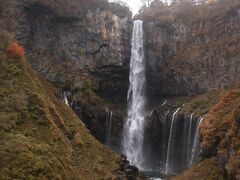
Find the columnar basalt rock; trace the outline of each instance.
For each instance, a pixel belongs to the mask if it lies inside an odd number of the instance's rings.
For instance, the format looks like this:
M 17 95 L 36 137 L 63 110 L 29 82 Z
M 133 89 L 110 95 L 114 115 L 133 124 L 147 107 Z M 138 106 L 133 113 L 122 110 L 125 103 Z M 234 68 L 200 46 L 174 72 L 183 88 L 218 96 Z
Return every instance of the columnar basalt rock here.
M 218 166 L 232 178 L 239 178 L 239 107 L 235 107 L 238 99 L 239 93 L 231 99 L 233 108 L 228 103 L 211 108 L 218 102 L 217 93 L 209 93 L 210 91 L 234 85 L 240 83 L 240 71 L 239 64 L 240 54 L 239 33 L 240 5 L 218 7 L 213 3 L 194 14 L 182 10 L 179 15 L 176 9 L 167 9 L 149 17 L 149 13 L 138 17 L 144 21 L 147 94 L 149 99 L 147 108 L 150 112 L 147 117 L 144 139 L 144 152 L 147 160 L 145 164 L 149 167 L 158 168 L 167 160 L 162 158 L 166 155 L 167 147 L 163 147 L 169 136 L 164 132 L 164 128 L 170 126 L 177 108 L 181 107 L 174 122 L 177 127 L 176 134 L 176 150 L 171 154 L 177 167 L 176 172 L 181 171 L 188 166 L 182 163 L 182 159 L 190 159 L 184 155 L 180 156 L 176 152 L 183 152 L 182 146 L 177 143 L 183 139 L 180 130 L 184 131 L 184 123 L 190 121 L 193 112 L 195 117 L 192 121 L 198 121 L 201 115 L 208 114 L 206 120 L 203 124 L 200 135 L 203 141 L 202 148 L 202 158 L 211 158 L 211 165 Z M 18 42 L 26 47 L 26 56 L 34 68 L 60 89 L 56 94 L 60 97 L 61 92 L 68 91 L 67 103 L 81 119 L 96 138 L 104 144 L 106 136 L 106 108 L 110 108 L 113 113 L 110 142 L 112 149 L 119 151 L 121 147 L 121 138 L 124 121 L 126 114 L 126 101 L 129 77 L 129 65 L 131 45 L 132 16 L 128 9 L 117 4 L 110 4 L 105 0 L 74 0 L 70 1 L 60 0 L 0 0 L 0 27 L 13 33 Z M 128 161 L 123 157 L 118 170 L 121 176 L 135 178 L 138 169 L 129 165 Z M 165 98 L 170 100 L 174 97 L 182 103 L 171 102 L 166 104 L 177 104 L 169 107 L 154 104 L 154 100 Z M 188 99 L 190 95 L 195 95 L 201 93 L 208 93 L 204 98 L 193 101 Z M 229 116 L 224 116 L 227 109 Z M 74 153 L 73 159 L 78 160 Z M 205 160 L 201 163 L 205 166 Z
M 194 137 L 196 137 L 198 130 L 198 123 L 201 118 L 198 117 L 198 115 L 194 115 L 194 113 L 190 112 L 181 111 L 181 108 L 176 107 L 171 104 L 165 104 L 167 105 L 155 108 L 146 116 L 147 124 L 145 128 L 144 141 L 144 152 L 146 161 L 144 162 L 146 167 L 149 169 L 158 170 L 160 169 L 161 172 L 172 173 L 179 173 L 186 169 L 199 160 L 199 138 L 195 141 Z
M 238 62 L 240 57 L 239 50 L 239 33 L 238 29 L 240 16 L 239 15 L 239 6 L 233 6 L 229 8 L 225 5 L 214 4 L 204 9 L 196 10 L 191 6 L 185 11 L 180 10 L 179 14 L 173 9 L 159 10 L 159 14 L 151 17 L 146 16 L 141 17 L 145 22 L 145 33 L 146 39 L 145 43 L 146 47 L 148 93 L 157 96 L 169 96 L 188 95 L 208 92 L 215 89 L 226 87 L 233 85 L 240 81 Z M 195 17 L 193 14 L 203 10 L 202 16 Z
M 3 8 L 2 19 L 6 18 L 6 23 L 9 29 L 14 32 L 16 39 L 24 45 L 27 50 L 27 56 L 33 67 L 57 85 L 64 88 L 69 86 L 73 89 L 78 89 L 82 87 L 85 80 L 84 75 L 93 78 L 96 91 L 103 96 L 107 98 L 125 101 L 128 87 L 128 77 L 130 56 L 132 23 L 131 14 L 127 7 L 123 7 L 117 4 L 112 3 L 110 4 L 104 0 L 95 1 L 77 0 L 69 2 L 61 0 L 54 1 L 36 0 L 13 1 L 9 2 L 1 0 L 1 7 Z
M 71 1 L 57 0 L 25 0 L 21 1 L 13 0 L 12 1 L 0 0 L 0 25 L 14 34 L 15 38 L 25 47 L 28 60 L 34 68 L 60 89 L 59 98 L 62 91 L 67 91 L 74 95 L 75 104 L 72 107 L 98 140 L 104 143 L 105 139 L 105 108 L 113 105 L 108 105 L 107 101 L 119 103 L 125 103 L 127 95 L 129 72 L 129 68 L 131 49 L 132 15 L 128 8 L 114 3 L 109 3 L 105 0 L 87 1 L 89 0 L 75 0 Z M 118 110 L 114 111 L 112 134 L 113 148 L 119 150 L 121 138 L 121 131 L 119 131 L 123 126 L 123 116 Z M 73 97 L 68 97 L 71 104 L 72 98 Z

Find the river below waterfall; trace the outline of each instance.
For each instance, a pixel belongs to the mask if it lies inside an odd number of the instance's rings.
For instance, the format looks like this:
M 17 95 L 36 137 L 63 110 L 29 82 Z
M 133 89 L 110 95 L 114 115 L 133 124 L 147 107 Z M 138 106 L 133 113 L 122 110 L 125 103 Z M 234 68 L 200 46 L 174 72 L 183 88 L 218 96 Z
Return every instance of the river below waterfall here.
M 165 174 L 160 171 L 143 171 L 144 173 L 149 179 L 154 180 L 168 180 L 173 176 Z

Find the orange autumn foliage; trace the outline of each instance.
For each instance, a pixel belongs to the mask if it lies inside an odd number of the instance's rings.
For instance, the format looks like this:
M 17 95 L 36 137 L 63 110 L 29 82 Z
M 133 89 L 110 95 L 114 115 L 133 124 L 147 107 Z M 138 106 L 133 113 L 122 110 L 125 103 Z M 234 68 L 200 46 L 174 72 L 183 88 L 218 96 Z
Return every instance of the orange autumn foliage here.
M 24 56 L 25 52 L 25 51 L 24 47 L 15 42 L 11 42 L 8 47 L 7 50 L 8 55 L 13 58 L 22 58 Z

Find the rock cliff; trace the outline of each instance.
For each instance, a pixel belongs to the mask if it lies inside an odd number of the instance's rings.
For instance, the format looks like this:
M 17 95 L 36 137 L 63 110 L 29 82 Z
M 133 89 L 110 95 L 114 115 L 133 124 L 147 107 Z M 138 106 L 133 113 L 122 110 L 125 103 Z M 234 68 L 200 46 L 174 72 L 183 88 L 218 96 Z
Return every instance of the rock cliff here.
M 1 0 L 1 7 L 3 10 L 1 13 L 2 19 L 6 19 L 6 27 L 15 34 L 16 39 L 24 45 L 27 50 L 27 56 L 33 67 L 55 84 L 63 88 L 72 90 L 81 89 L 84 85 L 86 76 L 94 79 L 94 85 L 97 92 L 103 96 L 113 99 L 121 100 L 125 100 L 128 83 L 128 79 L 130 52 L 130 39 L 132 28 L 131 14 L 127 8 L 113 3 L 109 4 L 104 0 L 89 1 L 79 0 L 69 1 L 57 0 L 59 1 L 52 0 L 48 1 L 42 0 L 7 1 Z
M 155 166 L 159 166 L 156 161 L 157 158 L 161 164 L 161 154 L 158 153 L 164 144 L 163 133 L 164 122 L 171 121 L 173 110 L 181 108 L 175 118 L 175 122 L 179 123 L 178 127 L 181 132 L 176 132 L 176 139 L 180 140 L 185 131 L 183 127 L 193 112 L 197 117 L 205 115 L 200 130 L 200 135 L 201 145 L 200 150 L 199 163 L 194 166 L 175 179 L 239 179 L 239 173 L 239 130 L 238 122 L 239 112 L 239 107 L 237 101 L 239 97 L 239 88 L 235 86 L 240 82 L 238 62 L 240 58 L 239 55 L 239 33 L 238 29 L 240 16 L 239 13 L 240 4 L 236 1 L 219 1 L 201 6 L 194 6 L 187 3 L 176 6 L 165 6 L 155 1 L 151 7 L 144 10 L 136 17 L 144 20 L 145 42 L 147 75 L 147 87 L 149 99 L 149 113 L 147 117 L 147 122 L 145 134 L 146 151 L 150 158 L 148 163 L 156 162 Z M 182 153 L 181 147 L 176 144 L 175 151 L 175 157 L 176 161 L 181 161 Z M 169 100 L 165 107 L 161 106 L 165 99 Z M 213 169 L 209 172 L 207 169 Z
M 178 7 L 167 7 L 160 4 L 153 4 L 152 8 L 141 14 L 139 18 L 144 19 L 145 25 L 145 42 L 146 48 L 147 78 L 149 94 L 159 96 L 171 96 L 188 95 L 208 92 L 215 89 L 227 87 L 235 84 L 240 81 L 239 65 L 239 31 L 238 31 L 240 15 L 240 7 L 238 3 L 234 4 L 227 1 L 222 1 L 202 6 L 195 6 L 188 4 L 184 4 Z
M 74 0 L 70 1 L 58 0 L 10 0 L 0 0 L 0 26 L 13 34 L 14 38 L 26 48 L 26 56 L 33 67 L 55 85 L 60 90 L 54 91 L 58 99 L 51 93 L 46 96 L 42 91 L 48 91 L 48 87 L 41 87 L 40 97 L 44 99 L 50 99 L 50 106 L 47 101 L 43 104 L 47 113 L 45 113 L 50 123 L 49 127 L 59 133 L 53 134 L 48 128 L 40 126 L 48 136 L 56 135 L 56 139 L 51 139 L 56 147 L 56 156 L 51 156 L 52 151 L 43 139 L 40 143 L 44 148 L 36 158 L 42 158 L 42 153 L 49 152 L 53 162 L 57 165 L 53 172 L 60 172 L 63 168 L 58 158 L 65 154 L 66 158 L 67 170 L 59 174 L 64 178 L 68 173 L 74 176 L 79 173 L 86 174 L 87 179 L 103 176 L 107 178 L 127 176 L 138 175 L 138 169 L 130 166 L 124 155 L 118 164 L 119 157 L 104 148 L 93 138 L 89 134 L 85 127 L 69 108 L 58 100 L 62 99 L 73 110 L 97 139 L 105 144 L 109 118 L 109 112 L 112 111 L 112 123 L 110 143 L 112 148 L 117 151 L 121 150 L 122 131 L 126 112 L 126 100 L 128 85 L 132 24 L 131 14 L 128 9 L 117 4 L 109 3 L 104 0 Z M 162 146 L 169 137 L 165 137 L 164 128 L 169 127 L 177 108 L 181 107 L 174 121 L 179 130 L 176 130 L 175 148 L 172 152 L 179 173 L 188 165 L 182 163 L 186 156 L 177 156 L 184 151 L 181 142 L 185 125 L 194 112 L 194 122 L 204 115 L 206 119 L 201 127 L 200 136 L 202 142 L 201 147 L 201 153 L 198 158 L 201 162 L 177 178 L 182 179 L 195 179 L 198 173 L 205 179 L 223 178 L 238 179 L 239 175 L 239 87 L 231 91 L 232 86 L 240 82 L 239 54 L 240 50 L 239 37 L 240 3 L 230 3 L 226 0 L 202 6 L 194 6 L 187 4 L 178 7 L 158 5 L 156 0 L 152 6 L 139 14 L 136 18 L 144 20 L 146 67 L 148 106 L 146 119 L 144 151 L 146 156 L 144 161 L 148 167 L 158 168 L 163 163 L 162 158 L 166 156 L 166 147 Z M 32 103 L 31 99 L 37 101 L 33 108 L 27 107 L 34 120 L 41 124 L 47 124 L 45 115 L 38 117 L 34 113 L 42 108 L 41 98 L 36 100 L 34 95 L 28 93 L 35 90 L 35 74 L 31 73 L 33 80 L 28 77 L 29 83 L 21 80 L 23 84 L 16 88 L 13 95 L 4 98 L 7 89 L 11 84 L 1 92 L 3 100 L 7 100 L 12 112 L 20 110 L 24 113 L 14 113 L 8 116 L 9 109 L 4 109 L 1 115 L 3 120 L 3 137 L 10 136 L 9 147 L 15 144 L 14 138 L 27 145 L 29 141 L 34 141 L 36 131 L 35 124 L 29 121 L 35 126 L 28 131 L 23 131 L 26 124 L 21 121 L 26 109 L 21 109 L 22 103 L 14 105 L 9 102 L 16 98 L 27 103 Z M 4 177 L 22 178 L 26 177 L 25 169 L 11 169 L 11 165 L 19 165 L 38 153 L 38 148 L 42 148 L 31 142 L 31 147 L 26 151 L 30 153 L 19 157 L 21 162 L 15 162 L 7 166 L 10 149 L 4 149 L 0 154 L 1 158 L 5 167 L 1 172 Z M 51 162 L 45 161 L 33 165 L 32 173 L 37 173 L 42 177 L 43 172 L 52 170 Z M 82 156 L 77 156 L 82 152 L 87 153 L 86 157 L 94 168 L 92 173 L 85 160 L 86 166 L 80 171 L 77 167 L 72 167 L 71 163 L 77 163 Z M 4 62 L 0 67 L 7 69 L 10 73 L 19 74 L 14 64 L 9 66 Z M 67 150 L 60 152 L 63 147 L 58 144 L 61 139 L 66 144 Z M 15 95 L 20 86 L 24 90 L 21 98 Z M 14 149 L 14 152 L 26 152 L 21 143 L 20 149 Z M 38 86 L 46 86 L 45 81 L 37 82 Z M 84 143 L 78 135 L 83 131 Z M 111 158 L 111 164 L 107 164 L 106 156 Z M 54 174 L 49 173 L 45 178 L 53 178 Z M 8 143 L 9 139 L 3 139 L 3 144 Z M 3 81 L 5 76 L 9 78 L 6 74 L 0 77 Z M 161 105 L 166 98 L 167 104 Z M 7 59 L 5 54 L 2 62 Z M 97 155 L 93 154 L 96 147 Z M 227 87 L 231 89 L 219 90 Z M 158 153 L 164 149 L 163 154 Z M 30 83 L 30 89 L 26 87 Z M 211 173 L 208 169 L 214 169 Z M 25 168 L 32 166 L 28 164 Z
M 13 1 L 0 0 L 0 6 L 1 10 L 0 14 L 1 24 L 4 28 L 13 33 L 15 38 L 26 48 L 26 56 L 33 67 L 63 92 L 71 93 L 72 96 L 67 97 L 70 102 L 74 101 L 73 109 L 97 138 L 103 143 L 105 142 L 106 119 L 105 108 L 117 109 L 113 107 L 114 103 L 119 104 L 125 103 L 127 94 L 129 73 L 129 65 L 131 49 L 132 16 L 127 7 L 123 7 L 118 4 L 108 2 L 104 0 L 95 0 L 91 1 L 81 0 L 68 1 L 60 0 L 52 0 L 48 1 L 44 0 L 33 0 Z M 122 121 L 122 114 L 117 110 L 114 113 L 114 121 Z M 120 144 L 121 138 L 121 132 L 116 132 L 115 140 Z M 59 93 L 58 97 L 60 98 L 63 93 Z
M 0 99 L 0 143 L 0 157 L 1 161 L 0 166 L 0 179 L 90 179 L 94 180 L 99 179 L 145 179 L 145 176 L 135 167 L 131 166 L 125 157 L 116 154 L 105 147 L 94 138 L 84 124 L 71 109 L 62 101 L 57 97 L 59 90 L 51 85 L 46 79 L 42 77 L 34 71 L 24 56 L 24 49 L 17 43 L 9 43 L 14 40 L 12 35 L 5 30 L 0 31 Z

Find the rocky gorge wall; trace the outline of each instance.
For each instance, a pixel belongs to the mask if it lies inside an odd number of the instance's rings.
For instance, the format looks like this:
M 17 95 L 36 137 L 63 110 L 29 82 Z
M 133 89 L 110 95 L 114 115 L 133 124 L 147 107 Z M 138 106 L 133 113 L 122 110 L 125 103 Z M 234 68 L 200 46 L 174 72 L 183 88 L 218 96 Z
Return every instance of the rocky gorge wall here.
M 1 101 L 0 105 L 1 109 L 0 116 L 0 145 L 0 157 L 1 161 L 0 172 L 0 179 L 99 179 L 147 179 L 137 168 L 130 165 L 125 156 L 118 155 L 104 146 L 95 139 L 83 123 L 69 107 L 57 97 L 58 89 L 52 86 L 49 82 L 34 71 L 24 55 L 23 47 L 16 43 L 12 43 L 14 36 L 5 30 L 0 33 L 0 97 Z M 19 49 L 9 48 L 9 42 L 11 47 L 16 47 Z M 16 51 L 20 49 L 23 51 Z
M 232 5 L 227 1 L 221 1 L 203 7 L 199 7 L 190 5 L 183 5 L 177 8 L 171 7 L 166 7 L 154 5 L 145 12 L 139 15 L 145 22 L 145 37 L 147 71 L 148 93 L 154 96 L 178 96 L 205 93 L 212 90 L 231 86 L 240 81 L 239 71 L 240 73 L 239 62 L 240 57 L 239 52 L 240 45 L 239 40 L 240 34 L 239 30 L 240 8 L 239 4 Z
M 129 70 L 129 65 L 131 50 L 132 16 L 128 8 L 112 3 L 111 4 L 104 0 L 95 0 L 91 1 L 81 0 L 68 1 L 58 0 L 52 0 L 48 1 L 44 0 L 25 0 L 21 1 L 13 0 L 10 1 L 0 0 L 0 23 L 2 27 L 13 33 L 18 42 L 25 46 L 27 59 L 35 69 L 63 92 L 72 95 L 67 97 L 70 103 L 74 99 L 74 106 L 71 106 L 99 141 L 105 143 L 106 127 L 106 108 L 110 109 L 114 112 L 113 119 L 118 125 L 113 130 L 115 144 L 119 146 L 121 139 L 121 131 L 117 131 L 123 127 L 123 113 L 114 106 L 125 106 L 128 86 Z M 63 93 L 59 93 L 57 97 L 62 98 Z
M 240 81 L 239 72 L 239 19 L 239 2 L 226 0 L 208 4 L 205 6 L 194 6 L 187 4 L 177 7 L 172 7 L 156 6 L 156 4 L 139 14 L 137 18 L 143 19 L 145 23 L 145 41 L 147 87 L 149 99 L 149 113 L 147 116 L 147 121 L 145 133 L 145 140 L 146 154 L 149 158 L 147 163 L 151 166 L 154 161 L 156 166 L 161 166 L 161 151 L 164 139 L 162 139 L 165 120 L 171 121 L 172 115 L 165 116 L 165 114 L 172 114 L 174 109 L 181 108 L 176 119 L 180 132 L 176 132 L 176 138 L 183 142 L 182 136 L 184 132 L 184 126 L 193 112 L 198 118 L 204 115 L 204 119 L 200 128 L 200 136 L 201 144 L 197 164 L 175 179 L 239 179 L 239 141 L 235 139 L 239 137 L 239 128 L 238 124 L 239 108 L 237 101 L 239 89 L 238 85 Z M 181 162 L 182 154 L 186 150 L 181 150 L 182 146 L 176 144 L 175 155 L 176 164 Z M 162 108 L 163 99 L 168 99 L 167 108 Z M 160 162 L 155 162 L 157 158 Z M 177 167 L 181 168 L 181 164 Z
M 113 111 L 110 143 L 112 148 L 117 151 L 121 150 L 122 131 L 126 112 L 126 102 L 128 82 L 132 24 L 131 14 L 128 9 L 115 4 L 109 4 L 105 1 L 91 1 L 75 0 L 71 1 L 55 0 L 34 0 L 12 1 L 0 0 L 0 25 L 13 33 L 18 41 L 26 47 L 26 56 L 34 68 L 61 90 L 57 95 L 60 99 L 67 100 L 68 104 L 92 132 L 95 137 L 103 143 L 106 142 L 107 125 L 108 121 L 106 109 Z M 175 120 L 182 131 L 184 124 L 193 112 L 196 116 L 195 121 L 201 116 L 207 114 L 219 100 L 219 92 L 210 91 L 230 86 L 239 83 L 239 17 L 239 5 L 225 7 L 212 5 L 205 9 L 197 10 L 188 8 L 181 12 L 166 8 L 157 10 L 157 14 L 144 14 L 139 18 L 144 20 L 146 65 L 148 108 L 147 122 L 145 130 L 145 143 L 144 148 L 147 158 L 146 164 L 150 167 L 158 167 L 163 155 L 159 153 L 162 148 L 162 143 L 166 138 L 162 139 L 165 114 L 170 112 L 165 120 L 170 121 L 177 108 L 181 108 Z M 228 170 L 229 177 L 237 177 L 238 160 L 232 163 L 228 163 L 230 158 L 238 157 L 238 144 L 223 135 L 226 131 L 231 131 L 232 127 L 221 131 L 222 126 L 215 129 L 214 118 L 219 117 L 215 115 L 211 118 L 207 118 L 207 125 L 203 126 L 206 131 L 201 129 L 201 137 L 204 141 L 201 158 L 210 159 L 216 170 L 220 164 L 222 169 L 220 174 Z M 238 128 L 234 124 L 239 119 L 230 121 L 236 130 L 232 136 L 237 137 Z M 164 99 L 168 100 L 166 107 L 160 107 Z M 183 155 L 175 162 L 181 165 Z M 183 149 L 180 145 L 175 151 L 180 153 Z M 225 152 L 218 151 L 220 145 L 228 147 L 220 149 Z M 185 169 L 187 165 L 183 165 L 178 171 Z M 203 95 L 197 95 L 200 93 L 208 93 Z M 176 152 L 173 157 L 178 157 Z M 175 134 L 180 135 L 181 131 Z M 192 97 L 193 93 L 196 97 Z
M 113 99 L 124 101 L 127 93 L 130 51 L 130 39 L 132 28 L 131 14 L 128 9 L 117 4 L 110 4 L 104 0 L 92 1 L 76 0 L 69 2 L 61 0 L 55 1 L 36 0 L 34 1 L 27 0 L 21 1 L 7 1 L 1 0 L 1 6 L 3 10 L 1 13 L 3 18 L 7 20 L 5 26 L 15 34 L 17 40 L 27 48 L 27 56 L 33 67 L 46 77 L 56 85 L 69 90 L 81 89 L 89 79 L 93 80 L 96 91 L 103 96 Z M 10 12 L 10 16 L 6 17 L 7 16 Z

